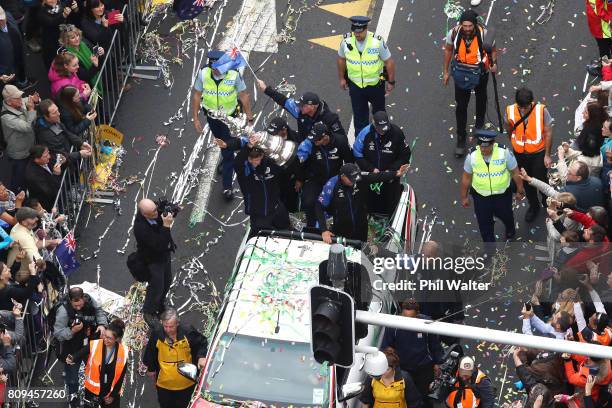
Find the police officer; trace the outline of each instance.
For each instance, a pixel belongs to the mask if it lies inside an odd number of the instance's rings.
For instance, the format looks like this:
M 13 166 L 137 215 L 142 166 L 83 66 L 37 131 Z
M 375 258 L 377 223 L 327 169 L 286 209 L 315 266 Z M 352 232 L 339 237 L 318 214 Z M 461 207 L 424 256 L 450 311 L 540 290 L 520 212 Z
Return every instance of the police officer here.
M 339 47 L 337 64 L 340 87 L 344 90 L 349 90 L 354 118 L 355 135 L 357 135 L 369 123 L 369 114 L 368 103 L 372 104 L 372 113 L 385 110 L 385 97 L 395 88 L 395 66 L 389 50 L 381 36 L 376 36 L 367 30 L 370 18 L 363 16 L 355 16 L 350 18 L 351 22 L 351 33 L 345 33 Z M 385 85 L 385 80 L 380 78 L 385 67 L 387 76 Z
M 211 131 L 214 137 L 227 141 L 231 138 L 229 127 L 223 122 L 210 116 L 214 112 L 220 111 L 229 116 L 236 116 L 239 111 L 239 101 L 247 117 L 248 124 L 252 125 L 254 120 L 250 105 L 249 95 L 246 91 L 246 86 L 239 72 L 235 70 L 229 70 L 224 74 L 212 67 L 212 63 L 224 55 L 224 51 L 209 51 L 208 56 L 208 66 L 202 69 L 198 75 L 192 91 L 192 111 L 194 126 L 197 132 L 201 133 L 203 128 L 198 116 L 201 106 Z M 222 148 L 223 166 L 223 195 L 228 200 L 233 199 L 233 189 L 232 184 L 233 172 L 234 150 Z
M 263 81 L 258 79 L 257 84 L 260 90 L 274 100 L 274 102 L 283 108 L 297 120 L 298 132 L 298 136 L 303 140 L 307 138 L 314 123 L 322 121 L 335 136 L 340 136 L 346 139 L 346 133 L 341 124 L 338 115 L 333 112 L 329 107 L 326 102 L 319 99 L 318 95 L 312 92 L 305 92 L 299 100 L 285 96 L 272 87 L 266 85 Z
M 494 224 L 494 215 L 503 221 L 505 228 L 505 239 L 512 239 L 515 234 L 515 228 L 512 207 L 512 194 L 510 188 L 511 180 L 515 181 L 517 188 L 517 199 L 524 199 L 525 192 L 515 157 L 509 149 L 502 145 L 495 142 L 496 131 L 477 130 L 476 134 L 478 139 L 478 145 L 470 149 L 470 153 L 465 159 L 463 176 L 461 183 L 461 202 L 464 209 L 469 206 L 468 192 L 471 192 L 474 202 L 475 212 L 482 238 L 485 243 L 495 243 Z
M 446 398 L 446 405 L 450 408 L 472 407 L 473 408 L 493 408 L 494 404 L 494 390 L 490 379 L 480 369 L 476 369 L 474 360 L 471 357 L 465 356 L 460 359 L 457 374 L 457 380 L 453 386 L 452 390 Z
M 457 126 L 457 144 L 455 152 L 455 157 L 461 157 L 465 155 L 466 144 L 467 110 L 472 90 L 476 93 L 476 117 L 475 128 L 480 130 L 484 125 L 487 103 L 488 70 L 494 74 L 497 72 L 497 53 L 495 47 L 492 48 L 490 56 L 483 50 L 483 40 L 487 31 L 477 23 L 477 13 L 468 8 L 461 15 L 459 25 L 450 30 L 446 38 L 446 43 L 444 51 L 443 78 L 443 84 L 448 86 L 449 76 L 449 68 L 452 60 L 453 77 L 455 84 L 456 118 Z M 467 78 L 471 78 L 468 84 L 463 81 Z
M 353 156 L 345 135 L 332 133 L 323 122 L 316 122 L 312 128 L 307 138 L 299 145 L 297 155 L 299 165 L 296 176 L 295 191 L 301 191 L 301 207 L 306 212 L 307 226 L 312 228 L 316 226 L 315 204 L 324 185 L 330 178 L 338 175 L 341 167 L 344 163 L 354 162 Z
M 279 179 L 283 169 L 270 159 L 264 156 L 264 151 L 257 147 L 252 148 L 252 143 L 243 147 L 236 157 L 235 166 L 238 181 L 244 197 L 245 213 L 250 216 L 250 236 L 255 236 L 259 230 L 266 229 L 282 230 L 290 228 L 289 216 L 286 208 L 280 198 L 280 188 Z
M 377 173 L 383 171 L 396 171 L 404 164 L 409 163 L 411 154 L 410 148 L 406 142 L 404 133 L 397 125 L 390 123 L 387 113 L 383 111 L 374 112 L 372 123 L 364 128 L 358 135 L 353 146 L 353 153 L 357 163 L 362 171 Z M 371 184 L 368 194 L 368 211 L 389 215 L 393 212 L 401 193 L 401 185 L 398 179 L 394 179 L 390 182 Z
M 515 104 L 506 107 L 505 116 L 505 127 L 511 139 L 512 146 L 519 168 L 525 169 L 528 174 L 544 182 L 548 182 L 547 170 L 553 162 L 550 155 L 552 143 L 552 124 L 553 120 L 545 105 L 534 102 L 534 96 L 532 91 L 523 87 L 517 90 L 515 94 Z M 533 222 L 541 207 L 537 189 L 528 183 L 525 187 L 529 206 L 525 216 L 525 222 Z M 542 194 L 542 203 L 545 207 L 546 197 Z
M 353 163 L 347 163 L 342 166 L 338 175 L 330 178 L 323 188 L 315 207 L 319 225 L 322 232 L 323 241 L 331 244 L 333 235 L 338 235 L 346 238 L 367 241 L 368 229 L 368 224 L 367 220 L 368 210 L 366 195 L 369 183 L 390 181 L 395 177 L 400 177 L 408 170 L 408 164 L 403 165 L 396 171 L 387 171 L 376 173 L 362 173 L 357 165 Z M 333 217 L 333 226 L 331 232 L 326 226 L 325 211 Z

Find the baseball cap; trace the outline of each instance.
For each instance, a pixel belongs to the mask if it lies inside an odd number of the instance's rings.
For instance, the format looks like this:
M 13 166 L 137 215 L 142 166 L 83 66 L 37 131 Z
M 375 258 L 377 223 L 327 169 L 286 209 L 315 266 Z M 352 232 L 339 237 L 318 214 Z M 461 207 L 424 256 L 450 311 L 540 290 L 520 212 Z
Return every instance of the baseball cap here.
M 19 90 L 16 86 L 10 84 L 5 86 L 2 92 L 2 96 L 4 100 L 12 99 L 15 98 L 19 98 L 23 95 L 23 91 Z
M 465 356 L 460 359 L 458 368 L 459 374 L 464 374 L 462 375 L 471 374 L 474 370 L 475 364 L 473 359 L 471 357 Z
M 318 105 L 320 104 L 320 100 L 317 94 L 316 94 L 312 92 L 305 92 L 301 97 L 297 103 L 301 106 L 304 105 Z
M 387 132 L 390 128 L 390 124 L 388 116 L 386 112 L 384 111 L 379 111 L 374 113 L 373 118 L 374 128 L 375 126 L 376 130 L 383 134 Z
M 340 169 L 340 174 L 346 176 L 350 181 L 354 183 L 360 181 L 361 179 L 361 173 L 360 169 L 356 164 L 352 163 L 345 163 Z
M 271 135 L 276 135 L 283 129 L 288 127 L 288 125 L 285 119 L 281 117 L 274 117 L 270 122 L 267 127 L 267 132 Z
M 322 139 L 328 131 L 327 126 L 322 122 L 316 122 L 312 127 L 308 136 L 309 139 L 313 141 L 318 141 Z

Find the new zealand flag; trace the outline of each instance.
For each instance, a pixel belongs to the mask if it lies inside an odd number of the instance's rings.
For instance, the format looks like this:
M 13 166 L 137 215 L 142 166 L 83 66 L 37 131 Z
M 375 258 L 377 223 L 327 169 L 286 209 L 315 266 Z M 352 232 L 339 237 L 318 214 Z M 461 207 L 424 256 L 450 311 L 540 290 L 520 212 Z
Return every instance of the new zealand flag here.
M 76 257 L 76 241 L 74 238 L 73 233 L 71 230 L 64 238 L 60 244 L 56 248 L 54 252 L 55 255 L 60 264 L 63 271 L 66 276 L 68 276 L 77 269 L 80 265 Z
M 233 47 L 226 51 L 224 55 L 212 64 L 212 68 L 217 69 L 220 73 L 224 74 L 230 70 L 237 70 L 241 67 L 246 66 L 246 61 L 237 47 Z
M 199 15 L 206 7 L 206 0 L 174 0 L 173 8 L 176 12 L 178 17 L 182 20 L 188 20 L 193 19 Z

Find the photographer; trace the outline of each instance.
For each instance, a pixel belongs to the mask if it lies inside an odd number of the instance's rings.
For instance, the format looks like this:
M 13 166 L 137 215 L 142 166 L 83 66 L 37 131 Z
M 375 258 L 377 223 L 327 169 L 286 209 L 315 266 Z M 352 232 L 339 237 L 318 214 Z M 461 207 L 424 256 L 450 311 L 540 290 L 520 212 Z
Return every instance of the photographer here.
M 134 224 L 134 234 L 136 239 L 138 255 L 147 266 L 149 273 L 148 285 L 143 308 L 143 317 L 150 327 L 158 325 L 157 314 L 164 311 L 164 300 L 172 282 L 171 259 L 171 253 L 175 251 L 176 246 L 171 235 L 171 230 L 174 220 L 174 216 L 178 210 L 164 201 L 157 203 L 149 199 L 142 199 L 138 205 L 138 211 Z
M 89 295 L 85 294 L 81 288 L 75 287 L 68 291 L 68 301 L 64 301 L 57 309 L 53 329 L 53 335 L 60 343 L 57 357 L 64 362 L 69 354 L 73 356 L 82 348 L 88 346 L 89 340 L 100 334 L 104 334 L 104 326 L 108 323 L 105 313 Z M 77 394 L 79 387 L 79 372 L 80 364 L 66 364 L 64 374 L 66 383 L 70 396 L 71 406 L 78 403 Z
M 459 362 L 457 377 L 453 390 L 449 394 L 446 399 L 446 403 L 449 408 L 471 407 L 476 408 L 493 408 L 494 404 L 494 390 L 490 379 L 480 370 L 475 368 L 474 360 L 471 357 L 465 356 Z

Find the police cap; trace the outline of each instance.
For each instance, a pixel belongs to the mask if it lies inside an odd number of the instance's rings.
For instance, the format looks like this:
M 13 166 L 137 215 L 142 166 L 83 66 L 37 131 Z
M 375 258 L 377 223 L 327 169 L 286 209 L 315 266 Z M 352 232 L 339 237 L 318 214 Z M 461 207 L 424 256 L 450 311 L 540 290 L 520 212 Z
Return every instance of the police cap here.
M 351 25 L 351 30 L 354 32 L 361 32 L 365 30 L 367 28 L 368 24 L 371 20 L 369 17 L 365 16 L 352 16 L 354 17 L 350 17 Z
M 478 144 L 485 147 L 490 145 L 494 143 L 496 137 L 497 137 L 498 133 L 497 131 L 480 129 L 476 129 L 475 134 L 476 138 L 477 136 Z
M 218 50 L 212 50 L 208 52 L 207 55 L 209 62 L 213 62 L 218 60 L 219 59 L 224 55 L 224 51 Z

